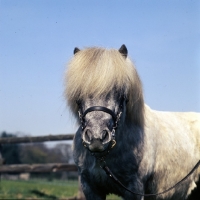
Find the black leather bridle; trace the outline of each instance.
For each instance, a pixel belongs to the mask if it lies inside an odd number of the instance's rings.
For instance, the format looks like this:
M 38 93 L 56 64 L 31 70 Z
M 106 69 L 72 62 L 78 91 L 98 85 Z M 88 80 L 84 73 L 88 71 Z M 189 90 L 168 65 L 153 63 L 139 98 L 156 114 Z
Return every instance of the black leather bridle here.
M 94 106 L 90 107 L 87 109 L 82 113 L 81 109 L 81 105 L 80 101 L 77 101 L 78 109 L 79 107 L 78 113 L 81 124 L 81 128 L 83 132 L 86 127 L 85 122 L 85 116 L 89 113 L 95 111 L 101 111 L 107 113 L 111 115 L 114 122 L 114 126 L 112 128 L 111 134 L 112 138 L 110 144 L 106 150 L 106 156 L 109 152 L 111 148 L 112 149 L 116 144 L 115 135 L 116 130 L 118 126 L 118 122 L 120 121 L 121 115 L 123 111 L 123 106 L 125 101 L 127 102 L 126 98 L 124 96 L 121 100 L 117 114 L 110 109 L 106 107 L 102 106 Z M 90 149 L 86 147 L 88 146 L 83 142 L 84 148 L 85 146 L 88 150 Z M 98 154 L 92 153 L 92 155 L 96 155 Z M 104 153 L 105 155 L 105 152 Z

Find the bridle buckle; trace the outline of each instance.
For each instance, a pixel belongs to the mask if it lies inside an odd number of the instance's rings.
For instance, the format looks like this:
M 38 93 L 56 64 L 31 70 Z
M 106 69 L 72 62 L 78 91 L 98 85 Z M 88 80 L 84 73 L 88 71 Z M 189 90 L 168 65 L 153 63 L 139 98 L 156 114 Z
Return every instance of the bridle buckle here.
M 116 144 L 116 140 L 112 140 L 111 150 Z

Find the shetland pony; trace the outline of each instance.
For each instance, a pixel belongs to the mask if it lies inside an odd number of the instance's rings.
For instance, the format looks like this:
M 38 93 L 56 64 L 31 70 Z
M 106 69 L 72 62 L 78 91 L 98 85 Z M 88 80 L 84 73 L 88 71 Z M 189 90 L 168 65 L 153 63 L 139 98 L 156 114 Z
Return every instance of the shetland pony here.
M 144 104 L 142 86 L 141 82 L 134 65 L 128 57 L 127 47 L 123 44 L 120 50 L 99 48 L 88 48 L 81 50 L 75 47 L 74 56 L 69 63 L 65 78 L 66 85 L 65 94 L 68 104 L 72 112 L 77 119 L 80 126 L 75 135 L 73 149 L 74 159 L 81 177 L 82 188 L 87 200 L 104 200 L 108 194 L 112 193 L 120 196 L 127 200 L 133 199 L 137 200 L 150 199 L 163 199 L 180 200 L 187 199 L 191 192 L 196 186 L 200 173 L 199 167 L 185 180 L 181 184 L 169 191 L 161 195 L 153 196 L 148 198 L 128 192 L 109 177 L 102 168 L 105 163 L 112 172 L 123 185 L 134 192 L 143 194 L 156 193 L 162 192 L 174 185 L 180 180 L 185 177 L 200 159 L 200 114 L 196 113 L 165 112 L 152 110 L 150 107 Z

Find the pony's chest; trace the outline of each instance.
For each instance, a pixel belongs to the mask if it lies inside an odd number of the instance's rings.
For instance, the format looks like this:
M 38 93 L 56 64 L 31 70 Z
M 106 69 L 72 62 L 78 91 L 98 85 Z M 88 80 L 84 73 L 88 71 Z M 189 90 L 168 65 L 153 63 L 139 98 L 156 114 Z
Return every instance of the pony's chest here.
M 94 168 L 90 170 L 90 173 L 92 181 L 98 184 L 103 184 L 104 186 L 107 181 L 107 177 L 108 178 L 106 174 L 102 168 L 101 167 L 95 166 Z
M 103 169 L 99 167 L 94 167 L 90 172 L 90 185 L 95 188 L 99 188 L 97 189 L 103 191 L 107 194 L 114 193 L 120 195 L 121 195 L 121 188 L 113 182 L 113 181 L 106 173 Z

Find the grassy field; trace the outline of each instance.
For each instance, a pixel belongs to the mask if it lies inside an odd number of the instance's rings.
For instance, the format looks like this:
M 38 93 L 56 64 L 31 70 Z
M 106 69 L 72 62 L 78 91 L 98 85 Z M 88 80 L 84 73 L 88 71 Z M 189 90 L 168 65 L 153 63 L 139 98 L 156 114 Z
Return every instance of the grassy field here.
M 1 180 L 0 185 L 0 199 L 51 199 L 55 199 L 59 200 L 64 199 L 71 198 L 76 196 L 78 191 L 78 182 L 76 181 L 55 181 L 35 180 L 24 181 L 16 180 L 18 181 L 5 180 Z M 120 198 L 113 195 L 109 195 L 106 199 L 119 200 Z

